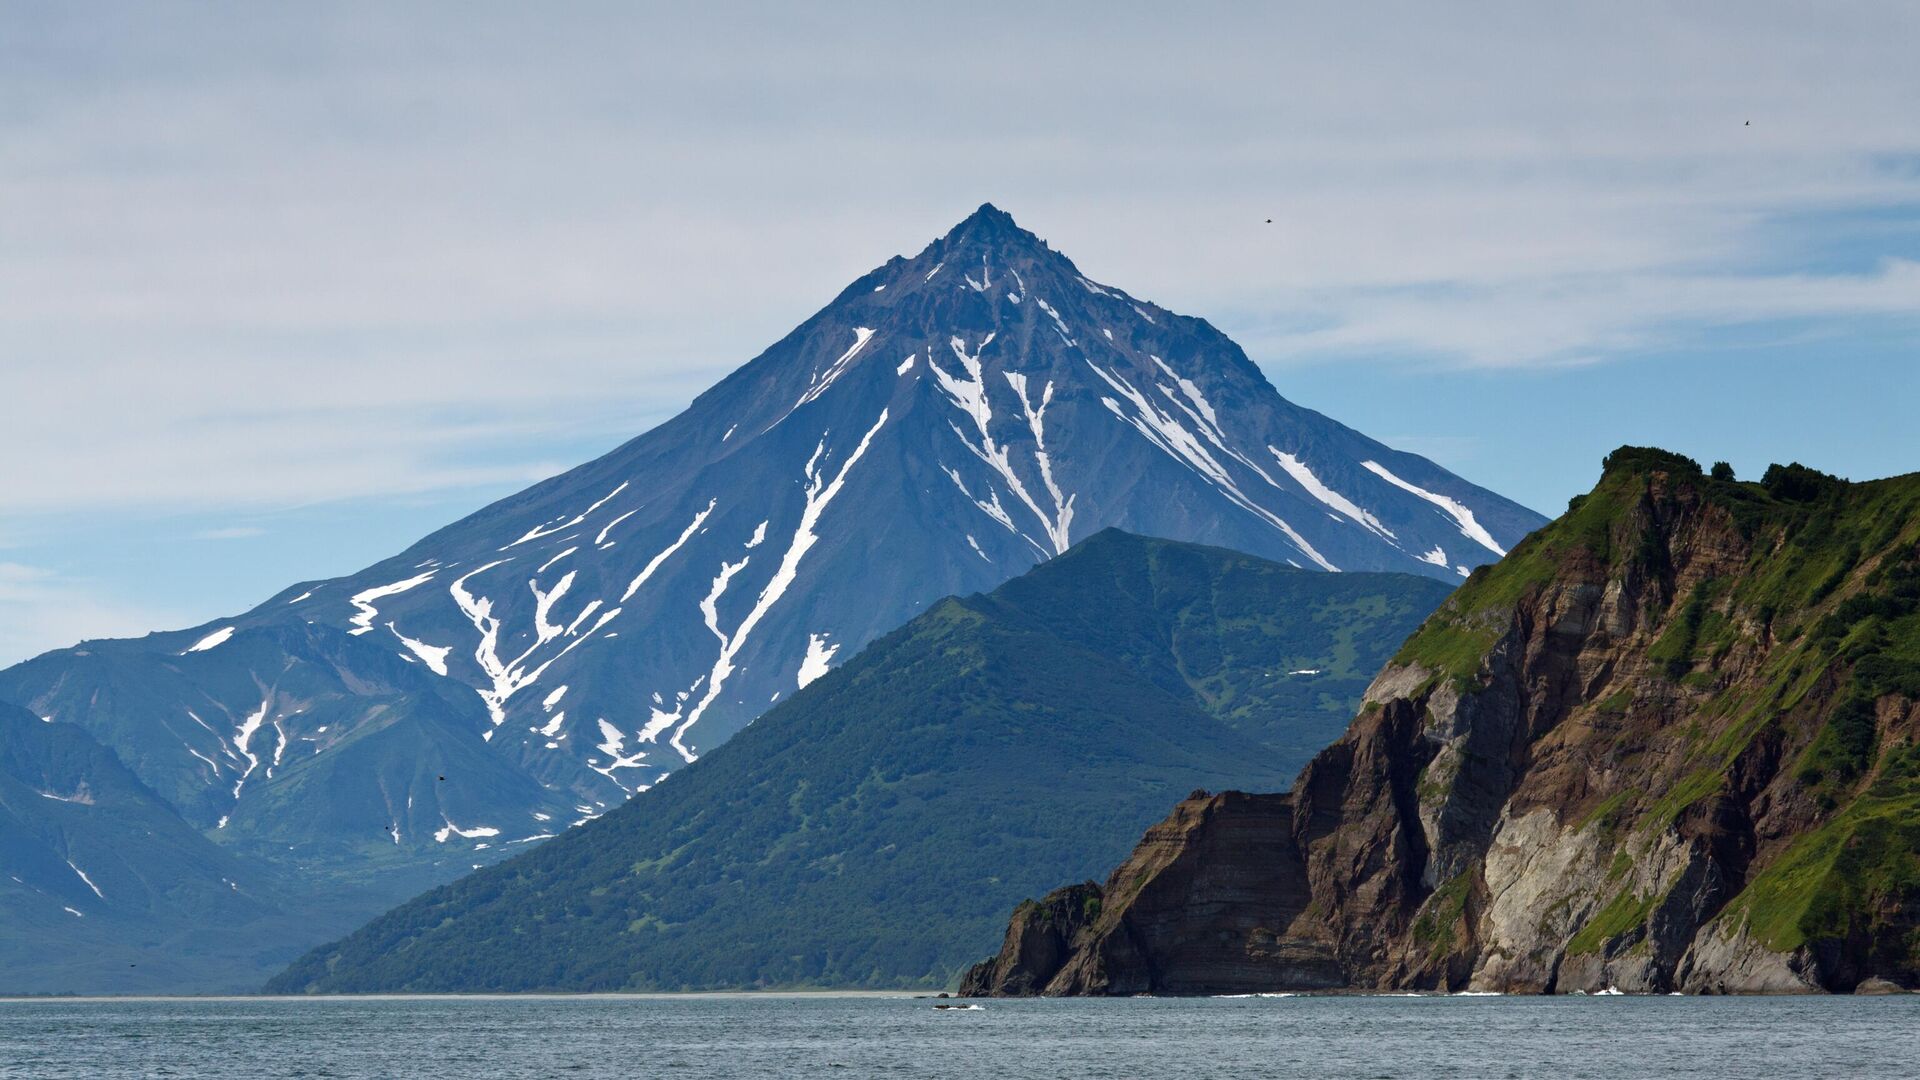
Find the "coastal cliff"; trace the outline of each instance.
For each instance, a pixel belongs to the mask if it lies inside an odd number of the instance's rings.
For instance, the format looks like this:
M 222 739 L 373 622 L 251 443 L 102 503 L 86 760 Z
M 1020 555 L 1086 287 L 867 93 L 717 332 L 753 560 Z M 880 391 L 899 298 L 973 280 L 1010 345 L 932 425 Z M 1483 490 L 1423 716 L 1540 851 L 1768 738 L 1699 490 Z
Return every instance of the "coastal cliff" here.
M 1373 682 L 1347 734 L 1312 760 L 1288 795 L 1194 793 L 1102 885 L 1076 885 L 1016 909 L 1002 952 L 964 977 L 965 994 L 1209 993 L 1312 989 L 1753 993 L 1870 990 L 1920 986 L 1920 475 L 1853 484 L 1795 465 L 1770 469 L 1763 484 L 1741 483 L 1665 451 L 1625 448 L 1608 457 L 1601 483 L 1497 565 L 1478 571 L 1411 637 Z

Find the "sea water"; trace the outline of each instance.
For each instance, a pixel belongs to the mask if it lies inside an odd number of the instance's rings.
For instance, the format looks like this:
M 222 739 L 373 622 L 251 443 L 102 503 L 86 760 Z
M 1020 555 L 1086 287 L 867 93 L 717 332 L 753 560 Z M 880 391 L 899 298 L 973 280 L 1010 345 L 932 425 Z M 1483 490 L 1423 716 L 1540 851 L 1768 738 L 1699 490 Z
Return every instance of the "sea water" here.
M 1463 1077 L 1920 1077 L 1920 996 L 1783 998 L 1315 996 L 1193 999 L 990 1000 L 977 1009 L 935 1009 L 937 1001 L 905 995 L 682 995 L 678 996 L 55 999 L 0 1001 L 0 1076 L 43 1078 L 226 1078 L 815 1077 L 1280 1077 L 1325 1078 Z

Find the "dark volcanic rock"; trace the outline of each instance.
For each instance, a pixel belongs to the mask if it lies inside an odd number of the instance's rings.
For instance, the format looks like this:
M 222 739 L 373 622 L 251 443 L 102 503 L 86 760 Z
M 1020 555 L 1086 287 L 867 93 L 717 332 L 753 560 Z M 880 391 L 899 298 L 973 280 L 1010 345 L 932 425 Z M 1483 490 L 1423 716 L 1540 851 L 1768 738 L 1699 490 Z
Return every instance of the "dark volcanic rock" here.
M 1039 901 L 1025 901 L 1015 909 L 1000 955 L 971 968 L 960 983 L 961 996 L 1033 996 L 1045 992 L 1056 974 L 1075 955 L 1077 938 L 1099 918 L 1103 894 L 1099 884 L 1088 882 L 1055 890 Z
M 1341 983 L 1341 973 L 1330 951 L 1313 943 L 1280 939 L 1310 900 L 1292 828 L 1288 796 L 1198 792 L 1177 806 L 1169 819 L 1150 828 L 1132 856 L 1114 871 L 1103 888 L 1088 884 L 1068 887 L 1017 907 L 1000 955 L 973 968 L 962 982 L 962 993 L 975 996 L 1222 993 L 1261 990 L 1278 985 L 1327 987 Z

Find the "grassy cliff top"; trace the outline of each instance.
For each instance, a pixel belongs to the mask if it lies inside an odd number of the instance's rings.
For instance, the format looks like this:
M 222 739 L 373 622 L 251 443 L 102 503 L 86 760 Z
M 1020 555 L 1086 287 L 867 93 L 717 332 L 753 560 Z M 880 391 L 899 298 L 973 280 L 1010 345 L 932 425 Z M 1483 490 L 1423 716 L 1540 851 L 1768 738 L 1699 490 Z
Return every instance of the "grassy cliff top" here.
M 1688 457 L 1655 448 L 1622 447 L 1605 457 L 1602 476 L 1591 492 L 1573 499 L 1564 515 L 1527 537 L 1502 561 L 1478 569 L 1402 647 L 1394 661 L 1420 664 L 1447 678 L 1470 682 L 1523 598 L 1558 580 L 1657 576 L 1671 572 L 1673 531 L 1689 516 L 1709 518 L 1748 553 L 1744 571 L 1712 585 L 1702 605 L 1749 613 L 1778 637 L 1804 635 L 1852 594 L 1885 592 L 1920 536 L 1920 473 L 1855 483 L 1797 464 L 1771 466 L 1759 482 L 1737 480 L 1722 466 L 1709 473 Z

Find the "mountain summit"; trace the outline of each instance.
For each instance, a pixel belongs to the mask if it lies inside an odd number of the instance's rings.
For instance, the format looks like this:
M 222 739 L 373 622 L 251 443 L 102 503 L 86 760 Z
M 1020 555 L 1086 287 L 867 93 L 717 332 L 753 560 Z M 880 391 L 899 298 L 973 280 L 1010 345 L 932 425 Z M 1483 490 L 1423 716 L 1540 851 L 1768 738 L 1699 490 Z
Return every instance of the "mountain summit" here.
M 1211 326 L 1083 276 L 1070 260 L 987 204 L 913 258 L 897 257 L 847 286 L 831 303 L 667 422 L 598 459 L 495 503 L 352 576 L 293 585 L 249 612 L 191 629 L 56 651 L 0 673 L 0 698 L 84 728 L 209 836 L 307 872 L 379 876 L 399 896 L 600 813 L 721 743 L 773 704 L 946 595 L 987 591 L 1106 527 L 1226 547 L 1312 570 L 1407 570 L 1454 582 L 1543 522 L 1531 511 L 1283 399 L 1235 344 Z

